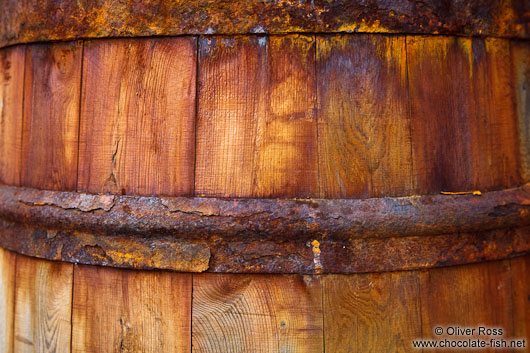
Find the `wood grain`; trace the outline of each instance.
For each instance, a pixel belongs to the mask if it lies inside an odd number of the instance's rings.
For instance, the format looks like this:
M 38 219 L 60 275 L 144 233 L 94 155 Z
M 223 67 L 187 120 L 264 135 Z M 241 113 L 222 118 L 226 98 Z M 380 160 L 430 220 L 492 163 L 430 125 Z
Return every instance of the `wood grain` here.
M 444 191 L 495 190 L 520 184 L 519 159 L 514 93 L 511 73 L 509 41 L 497 39 L 409 36 L 407 40 L 407 55 L 411 101 L 411 111 L 415 191 L 422 194 Z
M 530 182 L 530 46 L 527 42 L 511 41 L 511 54 L 512 56 L 516 95 L 518 122 L 520 147 L 521 165 L 521 177 L 525 183 Z
M 472 84 L 472 52 L 471 39 L 439 36 L 433 37 L 407 36 L 407 57 L 410 97 L 415 192 L 421 194 L 438 193 L 442 191 L 464 191 L 480 187 L 475 184 L 476 164 L 474 158 L 474 146 L 478 143 L 477 138 L 473 133 L 474 113 L 474 94 Z
M 82 105 L 81 114 L 78 191 L 106 192 L 147 195 L 193 195 L 194 173 L 196 43 L 195 38 L 157 38 L 150 39 L 104 40 L 87 42 L 84 55 Z
M 255 353 L 264 352 L 323 352 L 322 300 L 320 280 L 315 277 L 287 276 L 202 274 L 194 277 L 193 312 L 193 352 L 251 352 Z
M 327 352 L 410 352 L 412 340 L 421 337 L 420 293 L 418 272 L 400 272 L 376 274 L 336 275 L 325 276 L 324 284 L 325 347 Z
M 50 44 L 36 44 L 29 46 L 26 53 L 24 95 L 24 117 L 22 171 L 22 182 L 24 186 L 44 189 L 57 190 L 75 191 L 77 178 L 79 104 L 81 76 L 82 42 L 77 42 Z
M 474 177 L 474 184 L 479 188 L 485 190 L 497 190 L 521 184 L 517 118 L 516 105 L 516 93 L 514 89 L 514 80 L 512 72 L 512 64 L 509 41 L 505 39 L 489 38 L 474 38 L 472 46 L 473 50 L 473 82 L 476 112 L 475 118 L 472 122 L 477 139 L 474 145 L 476 150 L 474 161 L 476 165 L 476 173 Z
M 513 338 L 526 338 L 526 348 L 529 345 L 530 331 L 530 255 L 527 255 L 510 260 L 511 277 L 511 281 L 513 300 L 513 321 L 514 325 Z
M 101 267 L 79 266 L 75 270 L 72 343 L 72 352 L 191 352 L 191 275 L 156 271 L 137 271 L 121 270 Z
M 72 285 L 73 265 L 68 263 L 53 262 L 26 257 L 21 255 L 17 255 L 16 266 L 16 277 L 14 347 L 14 352 L 70 352 L 71 323 Z
M 315 102 L 314 38 L 308 36 L 262 37 L 239 37 L 201 37 L 199 55 L 199 98 L 197 133 L 196 193 L 211 196 L 266 197 L 306 197 L 318 195 Z
M 24 59 L 25 57 L 25 45 L 0 50 L 0 156 L 0 183 L 17 186 L 20 185 L 21 161 L 23 110 Z
M 320 113 L 318 119 L 318 142 L 321 197 L 337 198 L 394 196 L 411 194 L 412 186 L 412 174 L 405 38 L 404 36 L 350 35 L 328 37 L 318 37 L 317 65 L 318 99 Z
M 456 339 L 457 337 L 444 334 L 440 336 L 435 335 L 433 331 L 435 327 L 440 326 L 445 330 L 448 326 L 466 328 L 477 328 L 481 326 L 492 328 L 502 328 L 505 338 L 513 338 L 513 322 L 512 291 L 509 260 L 489 262 L 471 265 L 443 268 L 421 272 L 420 276 L 421 294 L 422 330 L 424 339 Z M 482 352 L 495 352 L 493 348 L 486 349 Z M 487 336 L 483 335 L 479 338 L 488 340 Z M 465 336 L 465 338 L 480 337 L 476 336 Z M 493 336 L 490 338 L 497 338 L 500 336 Z
M 0 248 L 0 352 L 9 353 L 13 352 L 13 341 L 14 307 L 15 281 L 15 268 L 16 254 Z

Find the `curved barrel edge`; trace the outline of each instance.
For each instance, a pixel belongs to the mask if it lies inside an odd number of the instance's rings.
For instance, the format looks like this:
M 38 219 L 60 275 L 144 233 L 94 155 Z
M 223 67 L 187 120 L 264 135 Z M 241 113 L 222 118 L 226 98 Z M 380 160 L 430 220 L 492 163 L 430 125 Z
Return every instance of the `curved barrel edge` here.
M 155 268 L 191 272 L 333 273 L 375 272 L 443 266 L 506 258 L 530 252 L 530 184 L 521 187 L 485 193 L 481 196 L 463 195 L 433 195 L 368 199 L 341 199 L 331 200 L 309 199 L 240 199 L 119 196 L 50 191 L 0 185 L 0 246 L 26 255 L 71 262 L 143 269 Z
M 377 0 L 366 2 L 327 0 L 305 1 L 253 1 L 243 2 L 208 0 L 179 1 L 173 0 L 156 1 L 110 0 L 99 1 L 35 0 L 28 1 L 4 0 L 0 5 L 0 47 L 30 42 L 119 37 L 193 35 L 202 34 L 241 34 L 260 33 L 275 34 L 298 33 L 349 33 L 353 32 L 376 33 L 442 34 L 515 38 L 530 38 L 530 25 L 524 0 L 504 2 L 483 0 L 463 1 L 448 1 L 431 0 L 419 2 L 392 2 Z

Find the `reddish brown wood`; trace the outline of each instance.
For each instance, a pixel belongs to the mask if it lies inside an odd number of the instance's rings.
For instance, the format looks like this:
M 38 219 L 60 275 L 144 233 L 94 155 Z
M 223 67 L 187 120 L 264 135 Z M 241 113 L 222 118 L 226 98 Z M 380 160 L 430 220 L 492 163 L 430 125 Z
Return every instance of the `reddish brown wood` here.
M 476 328 L 473 335 L 462 337 L 465 338 L 478 338 L 487 340 L 491 338 L 499 338 L 499 336 L 491 336 L 479 335 L 478 330 L 479 326 L 491 328 L 502 328 L 504 338 L 514 338 L 514 330 L 512 297 L 513 289 L 511 282 L 509 260 L 500 262 L 490 262 L 466 266 L 450 267 L 420 273 L 422 326 L 422 334 L 424 339 L 455 339 L 462 338 L 447 334 L 447 327 Z M 435 327 L 442 327 L 444 332 L 441 336 L 434 333 Z M 487 352 L 496 352 L 495 348 L 485 348 L 480 351 Z
M 511 285 L 513 305 L 513 321 L 514 325 L 513 338 L 526 338 L 526 347 L 529 347 L 530 343 L 528 339 L 530 336 L 530 261 L 530 255 L 526 255 L 510 260 L 511 280 Z
M 191 275 L 165 272 L 144 272 L 113 269 L 98 267 L 80 266 L 75 269 L 73 300 L 72 352 L 147 352 L 189 353 L 191 349 Z
M 86 44 L 83 69 L 83 84 L 79 162 L 78 191 L 125 193 L 145 195 L 189 195 L 193 193 L 194 170 L 196 41 L 192 38 L 150 39 L 93 41 Z
M 475 114 L 474 119 L 470 120 L 476 140 L 474 141 L 475 155 L 472 161 L 475 165 L 474 185 L 484 190 L 494 190 L 520 184 L 522 182 L 520 174 L 520 161 L 516 103 L 516 94 L 510 54 L 510 43 L 506 40 L 491 38 L 482 39 L 476 38 L 472 40 L 473 65 L 472 82 L 474 90 Z
M 515 107 L 515 96 L 511 76 L 509 41 L 497 39 L 474 39 L 450 37 L 407 37 L 407 54 L 411 103 L 411 113 L 415 184 L 416 192 L 423 194 L 443 191 L 494 190 L 520 184 L 519 157 Z
M 521 176 L 524 182 L 530 182 L 530 45 L 526 42 L 510 41 L 513 64 L 512 70 L 514 74 L 517 108 L 521 166 Z
M 438 193 L 442 191 L 466 191 L 480 187 L 475 182 L 475 176 L 484 170 L 477 170 L 478 166 L 474 158 L 474 147 L 478 142 L 473 125 L 475 108 L 473 87 L 471 82 L 473 56 L 470 39 L 438 36 L 439 37 L 409 36 L 407 40 L 407 55 L 411 110 L 412 138 L 415 192 L 421 194 Z
M 318 38 L 317 68 L 319 109 L 318 132 L 319 170 L 322 198 L 351 198 L 408 195 L 412 190 L 412 173 L 405 41 L 405 37 L 397 36 L 357 35 L 344 35 Z
M 419 273 L 414 271 L 375 274 L 333 275 L 325 277 L 323 298 L 325 326 L 325 346 L 326 352 L 410 352 L 412 347 L 412 340 L 421 338 L 421 311 Z
M 82 42 L 71 42 L 70 43 L 42 44 L 33 45 L 27 48 L 25 68 L 24 105 L 23 158 L 22 163 L 22 185 L 32 187 L 55 190 L 75 190 L 77 179 L 79 106 L 81 76 Z
M 17 47 L 7 48 L 0 51 L 0 157 L 0 183 L 11 185 L 20 185 L 21 162 L 23 107 L 24 62 L 25 54 L 25 46 L 19 46 Z
M 318 194 L 315 108 L 314 69 L 314 41 L 312 37 L 302 36 L 270 37 L 240 37 L 216 37 L 204 38 L 200 40 L 199 99 L 197 130 L 196 194 L 209 196 L 256 197 L 299 197 L 314 196 Z

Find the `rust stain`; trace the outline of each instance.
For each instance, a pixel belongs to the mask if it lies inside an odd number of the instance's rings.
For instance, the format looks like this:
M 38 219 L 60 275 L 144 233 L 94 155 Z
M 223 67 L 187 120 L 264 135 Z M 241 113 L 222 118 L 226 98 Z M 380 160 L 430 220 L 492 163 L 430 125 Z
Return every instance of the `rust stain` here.
M 485 193 L 480 197 L 469 195 L 436 195 L 356 200 L 221 199 L 217 198 L 151 197 L 113 196 L 111 203 L 109 196 L 47 191 L 0 185 L 0 246 L 26 255 L 78 263 L 140 269 L 163 269 L 188 272 L 303 273 L 371 272 L 443 266 L 516 256 L 530 251 L 530 186 Z
M 483 193 L 480 198 L 469 195 L 435 195 L 366 199 L 232 199 L 192 197 L 141 197 L 50 191 L 0 185 L 0 217 L 7 220 L 54 229 L 103 234 L 135 234 L 147 237 L 154 235 L 179 236 L 199 240 L 206 236 L 216 235 L 221 237 L 238 239 L 243 235 L 258 236 L 264 239 L 299 239 L 306 236 L 319 240 L 324 236 L 336 239 L 432 235 L 460 232 L 476 232 L 509 227 L 530 225 L 528 184 L 517 188 Z
M 82 38 L 129 37 L 161 35 L 232 34 L 264 33 L 271 34 L 294 33 L 334 33 L 343 32 L 448 34 L 528 38 L 530 32 L 525 0 L 501 1 L 489 0 L 451 1 L 431 0 L 416 2 L 373 0 L 360 2 L 339 0 L 290 1 L 262 1 L 256 0 L 241 2 L 225 0 L 193 0 L 189 1 L 169 0 L 149 0 L 145 1 L 129 0 L 104 0 L 96 2 L 89 0 L 72 1 L 64 0 L 31 0 L 27 1 L 5 0 L 0 3 L 0 46 L 40 41 L 69 40 Z

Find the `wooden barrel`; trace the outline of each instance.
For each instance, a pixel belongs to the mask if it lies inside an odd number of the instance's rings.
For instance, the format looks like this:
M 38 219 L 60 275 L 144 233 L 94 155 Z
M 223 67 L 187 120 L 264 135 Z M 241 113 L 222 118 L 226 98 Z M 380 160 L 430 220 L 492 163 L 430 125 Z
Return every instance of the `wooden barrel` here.
M 507 2 L 487 1 L 360 2 L 336 1 L 127 1 L 6 0 L 0 3 L 0 351 L 4 352 L 406 352 L 452 347 L 467 350 L 479 344 L 483 351 L 525 351 L 530 336 L 530 10 L 525 0 Z

